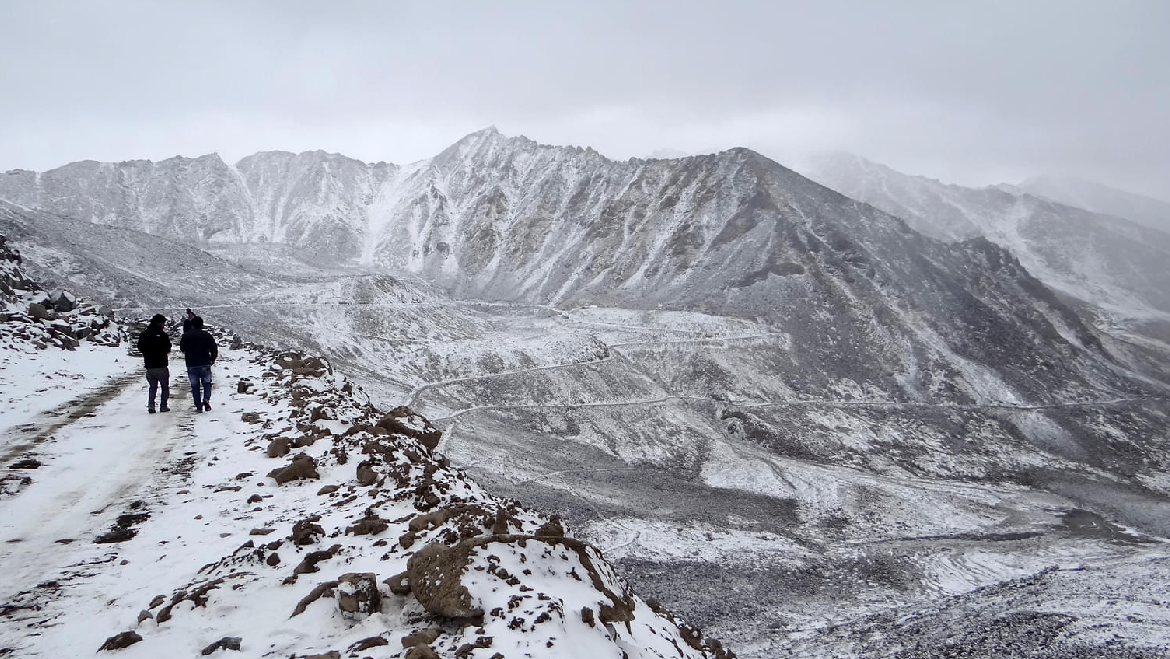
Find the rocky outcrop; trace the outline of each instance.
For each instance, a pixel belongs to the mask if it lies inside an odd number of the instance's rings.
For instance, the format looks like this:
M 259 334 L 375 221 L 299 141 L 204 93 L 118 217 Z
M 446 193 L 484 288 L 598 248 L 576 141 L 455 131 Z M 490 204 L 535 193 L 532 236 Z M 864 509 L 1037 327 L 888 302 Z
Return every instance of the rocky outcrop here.
M 84 341 L 107 346 L 118 345 L 122 339 L 119 329 L 112 321 L 112 314 L 107 310 L 91 302 L 80 299 L 68 291 L 58 290 L 47 293 L 23 271 L 21 254 L 8 245 L 6 237 L 0 234 L 0 303 L 0 342 L 5 340 L 39 349 L 54 347 L 73 351 Z

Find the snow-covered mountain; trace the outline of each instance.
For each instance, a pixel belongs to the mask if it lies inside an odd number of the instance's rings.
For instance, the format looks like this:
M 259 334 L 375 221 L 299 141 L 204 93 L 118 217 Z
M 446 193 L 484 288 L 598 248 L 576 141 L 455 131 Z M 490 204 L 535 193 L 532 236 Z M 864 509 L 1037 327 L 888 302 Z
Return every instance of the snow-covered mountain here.
M 1076 177 L 1047 175 L 1030 178 L 1013 187 L 1021 191 L 1094 212 L 1128 219 L 1146 226 L 1170 233 L 1170 202 L 1125 191 Z
M 1120 210 L 1121 206 L 1105 204 L 1077 208 L 1002 186 L 977 189 L 945 184 L 928 178 L 907 175 L 853 155 L 837 153 L 811 159 L 801 168 L 807 176 L 843 193 L 905 219 L 916 230 L 944 241 L 959 241 L 982 235 L 1012 252 L 1027 270 L 1053 289 L 1099 307 L 1122 318 L 1170 320 L 1170 233 L 1091 210 Z
M 1135 344 L 1087 324 L 1010 253 L 982 236 L 950 243 L 927 238 L 888 213 L 831 191 L 746 149 L 669 161 L 610 161 L 589 150 L 545 146 L 487 131 L 469 136 L 433 159 L 405 167 L 369 166 L 324 154 L 261 154 L 240 172 L 261 223 L 256 242 L 221 241 L 184 243 L 0 203 L 0 226 L 52 282 L 91 287 L 144 315 L 194 299 L 212 324 L 320 351 L 386 407 L 407 402 L 445 431 L 438 448 L 492 491 L 565 516 L 582 537 L 603 548 L 635 584 L 753 657 L 847 655 L 863 633 L 892 637 L 885 617 L 867 627 L 867 616 L 944 610 L 956 618 L 988 601 L 988 625 L 951 624 L 954 631 L 1038 651 L 1052 639 L 1036 630 L 1062 624 L 1061 648 L 1104 647 L 1095 629 L 1127 634 L 1132 648 L 1154 647 L 1170 638 L 1161 617 L 1121 620 L 1078 603 L 1077 592 L 1102 593 L 1096 575 L 1121 562 L 1134 568 L 1110 572 L 1112 589 L 1147 567 L 1156 576 L 1167 526 L 1167 354 L 1155 345 Z M 1028 618 L 1034 600 L 983 599 L 984 589 L 1023 580 L 1040 593 L 1045 570 L 1093 569 L 1059 581 L 1051 617 Z M 306 235 L 352 252 L 345 264 L 305 253 Z M 894 654 L 909 641 L 869 639 L 866 652 Z M 1127 596 L 1144 597 L 1149 580 L 1134 579 Z

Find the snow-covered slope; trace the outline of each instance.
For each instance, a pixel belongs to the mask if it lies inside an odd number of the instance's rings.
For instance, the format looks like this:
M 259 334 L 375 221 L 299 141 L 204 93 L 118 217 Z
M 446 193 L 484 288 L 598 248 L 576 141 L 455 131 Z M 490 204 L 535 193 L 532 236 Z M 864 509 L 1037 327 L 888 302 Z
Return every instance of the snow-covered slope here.
M 1077 208 L 1001 186 L 976 189 L 941 183 L 935 180 L 907 175 L 850 154 L 834 154 L 809 160 L 802 169 L 806 175 L 834 189 L 905 219 L 916 230 L 943 240 L 956 241 L 982 235 L 1011 251 L 1031 273 L 1050 287 L 1124 318 L 1170 318 L 1170 233 L 1115 217 L 1089 211 L 1116 210 L 1120 207 L 1103 203 Z
M 1060 203 L 1107 215 L 1128 219 L 1146 226 L 1170 233 L 1170 202 L 1128 192 L 1076 177 L 1047 175 L 1030 178 L 1013 187 L 1021 191 L 1047 198 Z

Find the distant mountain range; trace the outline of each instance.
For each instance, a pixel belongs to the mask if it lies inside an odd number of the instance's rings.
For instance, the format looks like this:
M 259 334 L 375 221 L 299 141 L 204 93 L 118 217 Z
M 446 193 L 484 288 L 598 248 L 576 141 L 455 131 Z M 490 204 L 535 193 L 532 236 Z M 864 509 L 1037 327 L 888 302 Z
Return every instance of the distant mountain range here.
M 791 367 L 813 391 L 840 377 L 875 388 L 898 400 L 931 397 L 1038 399 L 1098 389 L 1129 388 L 1115 374 L 1117 355 L 1106 350 L 1094 330 L 1035 279 L 1011 253 L 982 238 L 948 244 L 922 236 L 900 219 L 834 192 L 746 148 L 681 159 L 610 161 L 591 149 L 547 146 L 487 129 L 467 136 L 432 159 L 409 165 L 369 164 L 324 152 L 255 154 L 230 167 L 217 156 L 110 164 L 78 163 L 44 173 L 18 172 L 0 176 L 0 198 L 90 223 L 123 227 L 199 244 L 270 242 L 300 248 L 325 261 L 370 263 L 421 276 L 459 297 L 543 304 L 597 304 L 648 309 L 686 309 L 757 318 L 792 337 Z M 992 370 L 995 385 L 969 371 L 972 362 Z M 1028 364 L 1051 366 L 1039 377 Z
M 1091 181 L 1067 176 L 1040 176 L 1028 179 L 1016 186 L 1018 190 L 1065 204 L 1089 210 L 1098 213 L 1124 218 L 1166 232 L 1170 232 L 1170 202 L 1120 190 Z
M 1068 188 L 1046 184 L 1038 180 L 1021 187 L 999 186 L 978 189 L 946 184 L 928 178 L 908 175 L 853 155 L 836 153 L 812 159 L 803 167 L 805 175 L 844 194 L 901 217 L 920 232 L 944 241 L 960 241 L 981 235 L 1011 251 L 1031 273 L 1056 290 L 1124 317 L 1170 317 L 1170 234 L 1126 219 L 1093 211 L 1121 212 L 1138 206 L 1121 202 L 1141 197 L 1105 194 L 1103 186 L 1083 188 L 1085 207 L 1073 207 L 1032 193 L 1044 191 L 1073 202 L 1073 196 L 1055 193 Z

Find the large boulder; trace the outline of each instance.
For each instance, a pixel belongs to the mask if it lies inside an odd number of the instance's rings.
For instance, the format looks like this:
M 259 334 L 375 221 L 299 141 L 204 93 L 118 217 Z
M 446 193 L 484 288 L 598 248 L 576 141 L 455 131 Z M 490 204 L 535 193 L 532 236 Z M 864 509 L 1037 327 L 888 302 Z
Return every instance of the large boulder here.
M 49 300 L 55 310 L 62 313 L 73 311 L 77 305 L 77 298 L 71 292 L 64 290 L 56 290 L 49 295 Z

